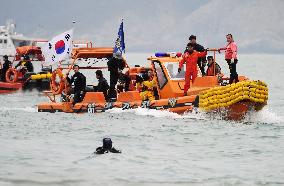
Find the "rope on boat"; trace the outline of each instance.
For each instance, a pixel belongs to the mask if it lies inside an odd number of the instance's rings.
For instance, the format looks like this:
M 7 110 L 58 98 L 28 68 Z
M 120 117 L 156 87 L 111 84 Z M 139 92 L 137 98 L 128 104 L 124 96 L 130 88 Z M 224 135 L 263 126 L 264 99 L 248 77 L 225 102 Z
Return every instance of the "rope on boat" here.
M 223 107 L 227 107 L 243 100 L 258 103 L 266 103 L 268 99 L 268 91 L 267 84 L 259 80 L 258 81 L 254 81 L 246 80 L 247 81 L 243 81 L 224 86 L 216 87 L 202 92 L 199 96 L 199 107 L 204 110 L 207 111 Z

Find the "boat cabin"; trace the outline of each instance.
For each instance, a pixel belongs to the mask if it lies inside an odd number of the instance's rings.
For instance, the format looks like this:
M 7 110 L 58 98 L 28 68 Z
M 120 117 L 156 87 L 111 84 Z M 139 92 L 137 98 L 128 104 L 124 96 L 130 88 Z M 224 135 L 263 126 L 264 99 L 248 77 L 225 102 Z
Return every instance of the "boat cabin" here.
M 156 56 L 147 59 L 150 60 L 152 68 L 154 69 L 156 81 L 157 81 L 158 90 L 160 98 L 161 99 L 176 97 L 182 97 L 184 93 L 185 75 L 185 68 L 186 70 L 185 63 L 180 73 L 178 73 L 179 61 L 181 61 L 181 55 L 175 54 L 171 54 L 163 53 L 166 55 L 161 55 L 161 53 L 156 53 Z M 188 91 L 188 95 L 192 95 L 196 93 L 196 91 L 201 92 L 199 91 L 218 86 L 218 80 L 216 76 L 206 76 L 202 77 L 201 73 L 199 72 L 198 76 L 193 84 L 191 83 L 190 89 Z

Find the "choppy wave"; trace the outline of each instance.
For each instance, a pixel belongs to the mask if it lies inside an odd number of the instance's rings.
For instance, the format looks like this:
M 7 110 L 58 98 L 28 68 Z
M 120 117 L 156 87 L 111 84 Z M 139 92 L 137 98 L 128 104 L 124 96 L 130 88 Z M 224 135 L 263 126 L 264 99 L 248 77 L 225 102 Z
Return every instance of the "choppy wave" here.
M 278 124 L 283 123 L 284 119 L 282 116 L 278 116 L 273 110 L 268 107 L 266 107 L 261 110 L 256 112 L 254 111 L 248 112 L 246 116 L 243 121 L 245 122 L 256 123 L 267 123 L 267 124 L 271 123 L 275 124 L 276 123 Z
M 139 106 L 139 108 L 127 110 L 123 110 L 120 108 L 114 108 L 106 112 L 114 114 L 127 113 L 132 113 L 136 115 L 143 116 L 152 116 L 158 118 L 164 117 L 168 118 L 177 119 L 186 119 L 207 120 L 222 120 L 222 116 L 217 114 L 211 115 L 208 114 L 203 112 L 198 111 L 188 112 L 183 114 L 179 114 L 167 111 L 168 110 L 159 110 L 140 108 Z M 240 121 L 237 121 L 237 123 L 251 124 L 256 123 L 268 123 L 266 124 L 273 123 L 283 123 L 284 119 L 283 117 L 279 116 L 272 110 L 267 107 L 266 107 L 260 111 L 254 111 L 248 112 L 244 119 Z

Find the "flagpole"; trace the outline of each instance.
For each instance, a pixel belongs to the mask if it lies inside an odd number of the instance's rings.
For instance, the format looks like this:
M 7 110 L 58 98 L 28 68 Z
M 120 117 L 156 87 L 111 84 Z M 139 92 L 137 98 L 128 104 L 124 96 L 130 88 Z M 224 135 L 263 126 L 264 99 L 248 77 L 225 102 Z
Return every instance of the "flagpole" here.
M 122 24 L 123 24 L 124 18 L 121 19 Z M 124 33 L 123 35 L 123 41 L 124 39 Z M 124 49 L 124 55 L 125 53 L 125 47 Z M 124 27 L 124 25 L 122 26 Z M 124 30 L 124 28 L 122 29 Z M 123 31 L 123 32 L 124 32 L 125 31 Z

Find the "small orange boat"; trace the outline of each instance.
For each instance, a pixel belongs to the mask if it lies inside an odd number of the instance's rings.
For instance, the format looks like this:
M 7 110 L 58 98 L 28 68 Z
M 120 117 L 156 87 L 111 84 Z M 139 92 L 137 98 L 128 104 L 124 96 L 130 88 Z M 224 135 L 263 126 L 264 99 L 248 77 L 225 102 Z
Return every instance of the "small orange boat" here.
M 56 94 L 60 94 L 63 89 L 63 83 L 55 85 L 51 91 L 45 92 L 52 102 L 39 103 L 38 108 L 38 112 L 50 112 L 87 113 L 103 112 L 109 109 L 115 108 L 130 109 L 139 107 L 160 110 L 166 110 L 180 114 L 193 111 L 195 109 L 210 113 L 222 113 L 222 118 L 227 119 L 238 120 L 244 117 L 248 110 L 259 110 L 266 105 L 268 97 L 268 92 L 267 85 L 260 81 L 250 81 L 246 76 L 239 76 L 239 83 L 228 84 L 228 78 L 219 78 L 216 76 L 204 76 L 197 77 L 195 81 L 191 85 L 186 97 L 184 94 L 184 67 L 180 73 L 177 73 L 178 65 L 181 59 L 179 55 L 172 53 L 164 55 L 158 55 L 154 57 L 149 57 L 150 67 L 132 67 L 127 66 L 127 73 L 131 80 L 130 87 L 130 91 L 119 93 L 115 102 L 106 102 L 105 98 L 102 92 L 86 92 L 85 96 L 82 102 L 73 105 L 69 102 L 56 102 Z M 151 101 L 147 100 L 142 101 L 140 94 L 135 88 L 137 74 L 146 72 L 153 69 L 154 75 L 154 79 L 157 83 L 157 98 Z M 86 59 L 91 58 L 99 59 L 112 57 L 113 53 L 113 48 L 80 48 L 73 51 L 73 63 L 68 67 L 69 72 L 78 59 L 82 58 Z M 96 69 L 106 69 L 106 66 L 92 67 Z M 64 82 L 64 75 L 61 75 L 61 81 Z M 214 52 L 214 61 L 216 50 L 210 50 Z
M 18 70 L 13 67 L 12 67 L 7 70 L 6 74 L 6 82 L 0 82 L 0 94 L 3 93 L 11 93 L 20 90 L 30 90 L 35 88 L 36 89 L 40 91 L 42 90 L 46 90 L 50 89 L 50 84 L 49 80 L 51 76 L 51 73 L 49 72 L 49 68 L 45 68 L 41 69 L 44 71 L 38 73 L 34 73 L 26 72 L 26 70 L 22 69 Z M 21 47 L 17 47 L 16 50 L 16 54 L 13 63 L 15 62 L 19 62 L 23 56 L 29 56 L 31 61 L 43 61 L 44 59 L 42 52 L 40 47 L 32 46 L 23 46 Z

